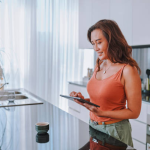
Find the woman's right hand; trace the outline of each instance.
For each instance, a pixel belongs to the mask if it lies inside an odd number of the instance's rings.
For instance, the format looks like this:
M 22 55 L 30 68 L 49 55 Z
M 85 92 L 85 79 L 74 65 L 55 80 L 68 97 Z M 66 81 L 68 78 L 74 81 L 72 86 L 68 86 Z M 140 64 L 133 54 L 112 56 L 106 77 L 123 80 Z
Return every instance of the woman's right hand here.
M 84 99 L 84 96 L 80 93 L 82 92 L 78 92 L 72 91 L 70 94 L 70 96 L 75 97 L 79 97 L 83 99 Z M 76 99 L 74 99 L 74 101 L 81 105 L 85 104 L 81 102 Z
M 75 97 L 79 97 L 83 99 L 84 99 L 84 96 L 80 93 L 82 92 L 78 92 L 72 91 L 70 94 L 70 96 Z

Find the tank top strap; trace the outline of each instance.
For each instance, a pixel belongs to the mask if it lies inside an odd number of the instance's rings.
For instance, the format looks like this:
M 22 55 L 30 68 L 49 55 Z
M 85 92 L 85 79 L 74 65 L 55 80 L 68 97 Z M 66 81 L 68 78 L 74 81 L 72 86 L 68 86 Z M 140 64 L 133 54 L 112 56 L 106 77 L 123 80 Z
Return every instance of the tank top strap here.
M 124 67 L 128 64 L 126 64 L 124 65 L 123 66 L 118 72 L 116 76 L 116 80 L 121 81 L 121 79 Z
M 94 72 L 95 74 L 98 70 L 98 66 L 96 66 L 94 70 Z
M 94 73 L 97 73 L 98 69 L 98 68 L 97 64 L 94 70 Z M 101 65 L 103 62 L 100 63 L 100 64 Z

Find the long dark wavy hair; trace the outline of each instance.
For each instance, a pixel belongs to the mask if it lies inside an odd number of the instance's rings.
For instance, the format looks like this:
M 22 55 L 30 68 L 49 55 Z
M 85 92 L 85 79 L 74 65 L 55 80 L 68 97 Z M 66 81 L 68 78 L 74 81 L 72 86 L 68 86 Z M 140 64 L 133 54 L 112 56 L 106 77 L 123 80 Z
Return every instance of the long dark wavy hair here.
M 95 24 L 89 28 L 87 35 L 89 41 L 91 44 L 91 32 L 95 30 L 95 29 L 99 29 L 102 30 L 103 35 L 104 35 L 108 42 L 108 48 L 107 55 L 111 62 L 115 63 L 128 64 L 132 66 L 133 67 L 135 66 L 137 69 L 139 74 L 141 74 L 141 70 L 137 63 L 132 57 L 132 47 L 128 45 L 128 44 L 118 25 L 116 22 L 112 20 L 108 20 L 104 19 L 99 21 Z M 98 58 L 97 57 L 96 63 L 98 67 L 98 72 L 100 69 L 100 64 L 103 62 Z

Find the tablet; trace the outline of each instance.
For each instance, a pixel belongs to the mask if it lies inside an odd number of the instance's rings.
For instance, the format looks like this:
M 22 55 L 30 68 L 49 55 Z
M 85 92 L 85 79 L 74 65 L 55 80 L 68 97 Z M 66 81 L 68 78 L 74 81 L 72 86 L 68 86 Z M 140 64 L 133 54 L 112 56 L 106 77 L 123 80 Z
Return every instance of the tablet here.
M 81 102 L 83 103 L 87 103 L 94 106 L 99 107 L 100 107 L 100 106 L 90 102 L 86 100 L 82 99 L 79 97 L 74 97 L 63 95 L 59 95 L 62 97 L 66 98 L 70 100 L 73 100 L 73 102 L 75 98 L 76 99 Z

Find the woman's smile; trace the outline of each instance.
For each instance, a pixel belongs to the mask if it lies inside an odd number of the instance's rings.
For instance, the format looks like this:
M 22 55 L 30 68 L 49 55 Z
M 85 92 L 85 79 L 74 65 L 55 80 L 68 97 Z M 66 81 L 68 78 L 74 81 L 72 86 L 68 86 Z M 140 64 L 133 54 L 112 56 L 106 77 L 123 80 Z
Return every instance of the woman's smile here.
M 103 53 L 104 52 L 99 52 L 98 54 L 100 57 Z

